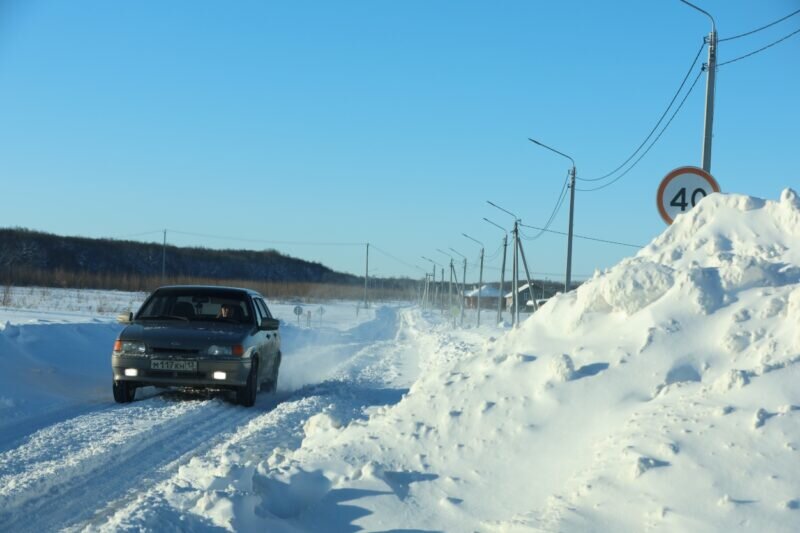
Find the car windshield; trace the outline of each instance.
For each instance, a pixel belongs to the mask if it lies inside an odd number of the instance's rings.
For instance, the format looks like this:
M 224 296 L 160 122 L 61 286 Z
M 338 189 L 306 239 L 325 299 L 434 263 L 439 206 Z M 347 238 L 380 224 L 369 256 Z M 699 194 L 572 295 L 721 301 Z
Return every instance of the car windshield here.
M 238 291 L 232 291 L 186 288 L 171 288 L 157 291 L 145 302 L 136 317 L 137 320 L 213 321 L 229 323 L 249 324 L 253 322 L 253 316 L 245 294 Z

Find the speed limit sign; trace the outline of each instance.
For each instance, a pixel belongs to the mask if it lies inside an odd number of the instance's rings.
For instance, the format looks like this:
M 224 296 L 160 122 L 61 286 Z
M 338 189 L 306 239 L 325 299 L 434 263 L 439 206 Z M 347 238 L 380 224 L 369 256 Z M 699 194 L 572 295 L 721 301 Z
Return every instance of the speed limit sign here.
M 720 192 L 719 186 L 715 179 L 707 172 L 701 168 L 690 166 L 686 166 L 675 169 L 665 176 L 658 189 L 657 196 L 657 204 L 660 215 L 667 224 L 671 224 L 678 215 L 687 212 L 706 196 L 714 192 Z

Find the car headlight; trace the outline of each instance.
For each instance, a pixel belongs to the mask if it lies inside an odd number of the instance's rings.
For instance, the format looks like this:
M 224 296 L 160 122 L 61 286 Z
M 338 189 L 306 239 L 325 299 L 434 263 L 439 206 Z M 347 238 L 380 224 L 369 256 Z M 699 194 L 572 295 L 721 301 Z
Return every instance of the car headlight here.
M 232 346 L 223 346 L 211 345 L 207 350 L 207 355 L 218 356 L 242 356 L 244 352 L 244 348 L 241 344 L 237 344 Z
M 146 347 L 143 342 L 135 341 L 124 341 L 116 340 L 114 347 L 114 351 L 127 354 L 141 355 L 146 353 Z
M 232 350 L 231 346 L 223 346 L 211 345 L 207 351 L 208 355 L 217 356 L 219 355 L 228 356 L 232 355 Z

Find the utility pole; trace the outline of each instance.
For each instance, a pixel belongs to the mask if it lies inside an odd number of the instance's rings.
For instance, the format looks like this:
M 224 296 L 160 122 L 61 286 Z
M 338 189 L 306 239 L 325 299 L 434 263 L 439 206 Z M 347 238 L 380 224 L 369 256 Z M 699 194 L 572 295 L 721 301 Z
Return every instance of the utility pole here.
M 537 145 L 568 159 L 573 163 L 569 174 L 570 202 L 567 250 L 567 260 L 565 286 L 565 293 L 569 292 L 571 284 L 572 260 L 573 227 L 574 213 L 575 184 L 576 178 L 576 166 L 573 158 L 536 140 L 529 138 L 528 140 Z
M 702 155 L 702 168 L 707 172 L 711 173 L 711 161 L 714 107 L 715 87 L 717 35 L 715 22 L 712 16 L 708 12 L 685 0 L 679 0 L 683 3 L 706 15 L 711 21 L 712 26 L 711 31 L 704 41 L 708 44 L 708 62 L 704 66 L 707 72 L 707 80 L 705 110 L 704 127 L 704 137 Z
M 464 233 L 462 233 L 463 236 L 477 243 L 481 246 L 480 255 L 480 259 L 479 282 L 478 286 L 477 309 L 477 316 L 476 327 L 480 327 L 481 304 L 482 294 L 482 279 L 484 256 L 484 247 L 483 243 L 472 237 Z
M 512 232 L 514 242 L 512 274 L 513 307 L 512 322 L 512 327 L 519 327 L 519 295 L 518 266 L 519 265 L 518 252 L 519 248 L 518 243 L 519 239 L 518 232 L 518 220 L 515 220 Z
M 162 266 L 161 281 L 161 285 L 164 285 L 165 281 L 165 274 L 166 252 L 166 247 L 167 229 L 164 229 L 163 234 L 162 257 Z
M 452 308 L 453 302 L 452 304 L 453 290 L 453 277 L 454 271 L 453 260 L 454 262 L 453 256 L 442 250 L 437 248 L 436 250 L 446 256 L 450 258 L 450 279 L 448 289 L 448 311 Z
M 463 326 L 464 314 L 464 299 L 466 283 L 466 279 L 467 259 L 464 255 L 450 247 L 449 249 L 463 258 L 463 272 L 460 295 L 459 294 L 460 308 L 460 326 L 464 327 Z
M 486 202 L 492 206 L 510 215 L 514 218 L 514 226 L 512 232 L 514 241 L 513 248 L 512 283 L 512 300 L 513 304 L 512 313 L 512 327 L 518 327 L 519 323 L 518 288 L 518 267 L 519 233 L 518 226 L 521 219 L 509 211 L 489 201 Z
M 523 248 L 521 241 L 518 241 L 519 251 L 520 256 L 521 256 L 526 275 L 526 277 L 528 284 L 528 288 L 531 299 L 533 302 L 533 306 L 535 310 L 536 308 L 535 296 L 533 293 L 533 286 Z M 526 304 L 527 307 L 527 301 Z
M 366 262 L 365 275 L 364 298 L 364 305 L 365 309 L 369 308 L 368 293 L 369 268 L 369 243 L 366 243 Z
M 573 161 L 573 166 L 570 171 L 570 204 L 568 230 L 568 239 L 567 260 L 565 286 L 565 293 L 569 292 L 571 285 L 572 263 L 573 226 L 574 214 L 575 188 L 576 170 Z
M 485 221 L 499 228 L 504 232 L 503 245 L 503 259 L 501 271 L 500 292 L 500 296 L 498 301 L 497 320 L 497 324 L 501 323 L 502 319 L 502 310 L 505 297 L 504 292 L 504 280 L 507 252 L 507 231 L 499 225 L 484 217 Z
M 432 274 L 431 276 L 433 284 L 433 293 L 431 303 L 431 309 L 434 309 L 438 298 L 439 293 L 438 286 L 436 283 L 436 267 L 440 265 L 434 261 L 422 255 L 421 258 L 432 263 Z M 442 282 L 443 280 L 443 270 L 442 272 Z

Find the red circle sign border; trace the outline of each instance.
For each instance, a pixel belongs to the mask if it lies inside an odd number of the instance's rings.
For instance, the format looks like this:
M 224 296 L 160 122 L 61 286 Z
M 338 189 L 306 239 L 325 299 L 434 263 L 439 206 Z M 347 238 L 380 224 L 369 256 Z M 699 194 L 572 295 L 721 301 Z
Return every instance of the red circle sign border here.
M 687 174 L 693 174 L 699 176 L 707 181 L 711 186 L 713 192 L 720 192 L 720 188 L 716 180 L 707 172 L 701 168 L 692 166 L 685 166 L 674 169 L 664 177 L 659 187 L 656 200 L 659 213 L 664 221 L 670 226 L 674 220 L 669 217 L 662 205 L 662 198 L 667 186 L 671 180 L 680 175 Z

